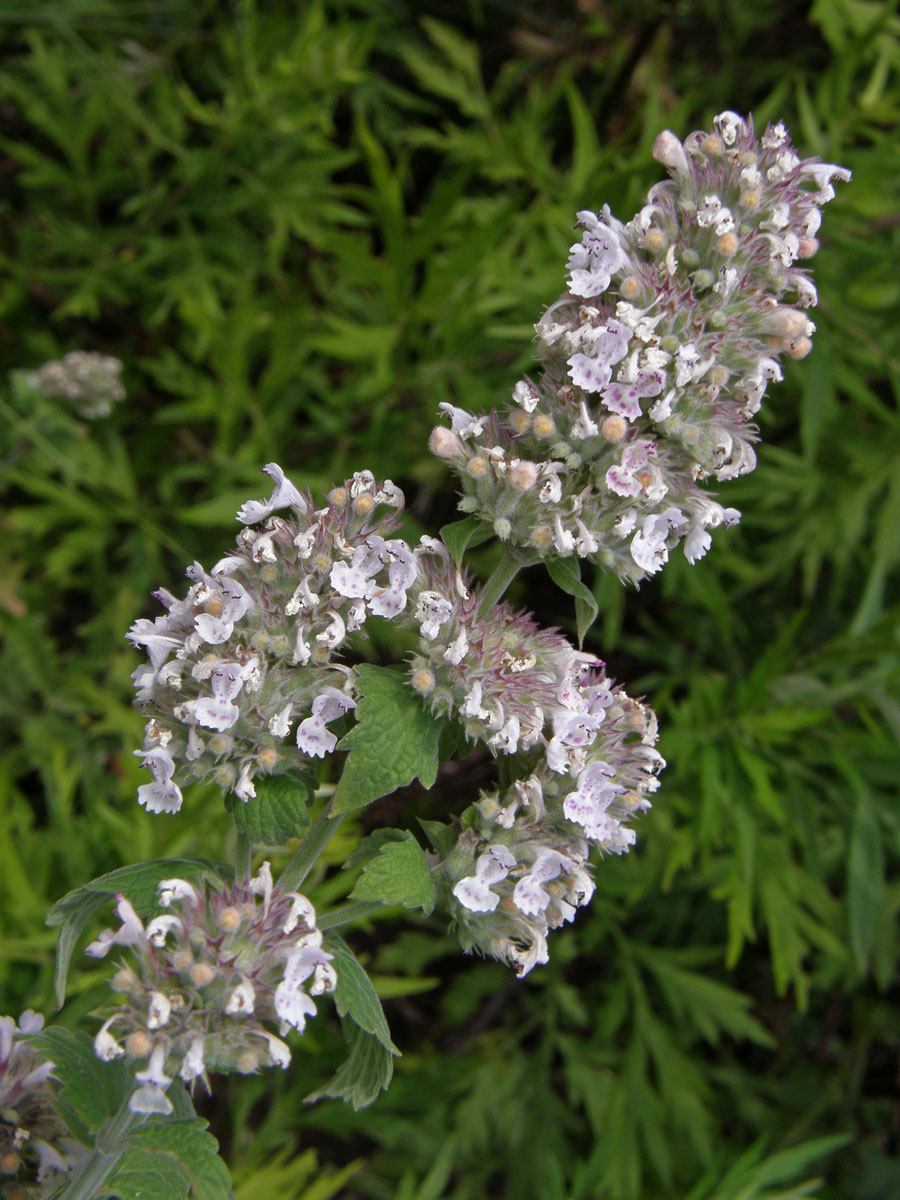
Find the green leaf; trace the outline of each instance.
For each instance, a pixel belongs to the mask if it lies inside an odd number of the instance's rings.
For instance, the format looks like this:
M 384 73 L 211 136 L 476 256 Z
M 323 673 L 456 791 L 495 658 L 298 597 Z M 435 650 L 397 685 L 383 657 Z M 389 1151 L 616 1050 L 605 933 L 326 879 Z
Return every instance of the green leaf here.
M 324 1086 L 305 1097 L 307 1104 L 325 1098 L 336 1098 L 350 1104 L 356 1111 L 372 1103 L 382 1091 L 388 1089 L 393 1073 L 392 1053 L 383 1046 L 377 1038 L 366 1033 L 356 1025 L 344 1023 L 345 1035 L 350 1046 L 350 1053 L 347 1060 Z
M 219 1155 L 216 1139 L 207 1131 L 207 1122 L 197 1116 L 183 1119 L 170 1118 L 150 1121 L 131 1132 L 128 1137 L 128 1148 L 105 1185 L 121 1200 L 180 1200 L 190 1192 L 198 1200 L 226 1200 L 232 1193 L 230 1176 L 226 1165 Z
M 109 903 L 110 897 L 123 893 L 139 913 L 145 914 L 156 908 L 157 885 L 161 879 L 176 877 L 191 880 L 207 877 L 218 887 L 233 874 L 229 867 L 204 859 L 172 858 L 138 863 L 109 872 L 69 892 L 52 906 L 46 918 L 47 926 L 62 926 L 58 940 L 55 984 L 57 1003 L 61 1007 L 65 999 L 66 981 L 71 958 L 80 936 L 97 911 Z
M 408 908 L 421 908 L 427 916 L 433 911 L 435 902 L 435 887 L 424 853 L 413 834 L 407 831 L 401 840 L 388 841 L 382 845 L 377 855 L 366 864 L 360 877 L 350 894 L 351 898 L 381 902 L 385 904 L 398 904 Z
M 376 857 L 385 843 L 403 841 L 407 835 L 403 830 L 392 828 L 381 828 L 362 838 L 358 841 L 344 863 L 344 868 L 351 868 L 363 865 Z
M 61 1027 L 49 1026 L 28 1040 L 36 1050 L 54 1063 L 54 1076 L 61 1085 L 56 1104 L 67 1126 L 80 1141 L 88 1145 L 103 1125 L 118 1113 L 134 1086 L 132 1077 L 122 1061 L 102 1062 L 95 1054 L 92 1040 L 84 1033 L 76 1033 Z
M 582 645 L 586 634 L 597 617 L 599 610 L 596 598 L 581 580 L 580 565 L 578 558 L 571 557 L 563 559 L 558 558 L 546 560 L 547 570 L 554 582 L 564 591 L 575 598 L 576 627 L 579 645 Z
M 490 525 L 477 516 L 472 515 L 443 526 L 440 530 L 440 537 L 450 552 L 458 567 L 467 548 L 477 546 L 490 539 L 493 535 L 493 531 Z
M 337 815 L 353 811 L 419 778 L 425 788 L 431 788 L 436 778 L 441 724 L 428 713 L 402 674 L 380 667 L 364 664 L 357 668 L 358 686 L 361 696 L 356 711 L 357 723 L 340 743 L 338 748 L 350 751 L 333 800 L 332 814 Z
M 338 977 L 334 997 L 338 1013 L 342 1018 L 348 1015 L 359 1028 L 376 1038 L 386 1050 L 395 1055 L 400 1053 L 391 1041 L 389 1028 L 378 996 L 367 973 L 342 938 L 336 934 L 330 934 L 325 941 L 325 947 L 333 956 L 333 964 Z
M 858 967 L 861 971 L 866 968 L 871 952 L 885 895 L 885 869 L 884 852 L 877 814 L 870 797 L 864 793 L 858 796 L 850 842 L 847 870 L 847 901 L 849 913 L 851 947 Z
M 427 837 L 435 853 L 443 857 L 447 855 L 456 843 L 458 831 L 453 825 L 417 817 L 418 823 Z
M 252 842 L 273 845 L 282 844 L 292 837 L 297 837 L 309 826 L 310 820 L 307 806 L 312 790 L 307 780 L 283 776 L 260 777 L 255 782 L 256 794 L 245 803 L 233 794 L 226 798 L 226 807 L 231 814 L 238 830 L 247 834 Z

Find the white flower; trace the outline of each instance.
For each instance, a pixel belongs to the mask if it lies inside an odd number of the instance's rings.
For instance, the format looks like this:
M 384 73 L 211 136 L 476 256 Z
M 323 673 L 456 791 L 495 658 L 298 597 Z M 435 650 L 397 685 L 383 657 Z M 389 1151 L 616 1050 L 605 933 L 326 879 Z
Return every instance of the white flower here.
M 286 1043 L 279 1038 L 271 1034 L 262 1031 L 262 1036 L 265 1038 L 270 1059 L 273 1065 L 286 1069 L 291 1060 L 290 1050 Z
M 189 1082 L 203 1075 L 205 1071 L 204 1050 L 204 1038 L 198 1035 L 193 1038 L 184 1057 L 178 1074 L 184 1082 Z
M 438 635 L 441 625 L 449 619 L 453 610 L 453 605 L 439 593 L 435 591 L 424 590 L 420 594 L 415 614 L 415 620 L 420 622 L 420 634 L 429 641 L 434 641 Z
M 240 1016 L 249 1015 L 254 1012 L 255 998 L 255 991 L 251 982 L 246 976 L 242 974 L 241 981 L 231 992 L 226 1002 L 225 1009 L 226 1014 Z
M 147 1027 L 152 1030 L 165 1026 L 169 1021 L 171 1013 L 171 1002 L 162 992 L 154 991 L 151 995 L 148 1008 Z
M 93 957 L 105 957 L 112 945 L 135 945 L 145 940 L 144 927 L 130 902 L 124 896 L 119 895 L 116 906 L 116 912 L 122 923 L 118 932 L 106 929 L 101 932 L 96 941 L 86 947 L 85 953 Z
M 118 1018 L 116 1014 L 105 1022 L 94 1038 L 94 1049 L 96 1056 L 104 1061 L 110 1061 L 125 1054 L 124 1049 L 108 1031 L 111 1024 Z
M 453 894 L 462 906 L 473 912 L 487 912 L 495 910 L 499 902 L 499 895 L 490 891 L 491 885 L 503 881 L 515 864 L 515 858 L 506 846 L 499 844 L 492 846 L 477 858 L 475 874 L 460 880 L 453 888 Z
M 137 1072 L 135 1078 L 144 1085 L 137 1089 L 129 1099 L 129 1109 L 135 1113 L 169 1115 L 173 1110 L 172 1103 L 165 1094 L 165 1090 L 173 1080 L 164 1073 L 166 1049 L 162 1043 L 157 1043 L 153 1049 L 148 1067 L 143 1071 Z
M 186 880 L 174 878 L 160 881 L 157 885 L 158 901 L 162 907 L 170 907 L 173 902 L 183 900 L 188 900 L 195 906 L 200 898 L 194 886 Z
M 277 509 L 292 507 L 305 514 L 308 506 L 302 496 L 275 462 L 266 464 L 262 469 L 275 482 L 275 487 L 268 501 L 247 501 L 237 513 L 237 520 L 246 525 L 257 524 Z
M 173 914 L 157 916 L 148 923 L 146 930 L 147 941 L 152 945 L 158 948 L 164 946 L 168 934 L 174 930 L 182 927 L 183 923 L 179 917 Z
M 587 298 L 599 295 L 609 287 L 611 276 L 624 266 L 626 261 L 617 233 L 608 225 L 601 222 L 593 212 L 586 210 L 578 212 L 577 219 L 586 228 L 582 240 L 571 247 L 567 268 L 569 275 L 569 290 L 573 295 Z

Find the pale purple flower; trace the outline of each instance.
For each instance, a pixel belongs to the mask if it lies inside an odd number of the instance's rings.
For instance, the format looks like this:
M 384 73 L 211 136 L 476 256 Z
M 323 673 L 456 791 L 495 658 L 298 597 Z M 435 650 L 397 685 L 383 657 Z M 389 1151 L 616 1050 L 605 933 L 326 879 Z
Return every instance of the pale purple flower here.
M 579 211 L 576 218 L 586 229 L 581 241 L 571 246 L 567 269 L 569 273 L 569 290 L 573 295 L 586 298 L 597 296 L 609 287 L 611 276 L 623 266 L 626 262 L 617 233 L 609 225 L 602 223 L 592 211 Z
M 252 525 L 261 521 L 275 511 L 287 507 L 292 507 L 305 514 L 308 506 L 301 494 L 285 475 L 280 466 L 273 462 L 261 469 L 274 481 L 275 487 L 268 501 L 247 501 L 237 513 L 237 520 L 246 525 Z
M 120 893 L 117 898 L 116 912 L 122 923 L 118 931 L 106 929 L 101 932 L 96 941 L 90 944 L 85 951 L 89 956 L 98 958 L 105 957 L 113 945 L 138 945 L 145 941 L 144 927 L 129 900 Z
M 150 812 L 163 812 L 174 813 L 180 809 L 183 798 L 180 790 L 173 780 L 176 765 L 170 752 L 164 747 L 159 746 L 146 751 L 142 750 L 133 751 L 134 755 L 142 759 L 142 765 L 149 767 L 154 777 L 154 783 L 141 785 L 138 789 L 138 801 Z
M 609 363 L 596 358 L 590 357 L 582 353 L 574 353 L 567 361 L 569 368 L 569 376 L 575 386 L 586 392 L 599 392 L 608 386 L 611 379 L 611 367 Z
M 165 1094 L 165 1089 L 172 1083 L 172 1078 L 165 1074 L 166 1049 L 164 1043 L 159 1042 L 154 1045 L 148 1066 L 145 1070 L 136 1073 L 135 1077 L 143 1086 L 137 1089 L 129 1099 L 129 1109 L 134 1113 L 169 1115 L 173 1110 L 172 1103 Z

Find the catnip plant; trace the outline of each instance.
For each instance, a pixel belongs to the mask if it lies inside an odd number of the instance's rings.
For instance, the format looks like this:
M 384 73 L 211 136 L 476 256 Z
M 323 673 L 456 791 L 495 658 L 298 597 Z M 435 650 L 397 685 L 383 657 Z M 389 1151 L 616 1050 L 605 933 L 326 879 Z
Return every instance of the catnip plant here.
M 152 813 L 175 817 L 191 784 L 212 784 L 235 823 L 237 852 L 234 867 L 206 859 L 165 860 L 123 867 L 61 899 L 49 916 L 61 929 L 58 963 L 59 1000 L 76 945 L 91 930 L 87 956 L 110 961 L 111 998 L 89 1040 L 47 1029 L 33 1012 L 0 1022 L 0 1169 L 27 1195 L 138 1195 L 133 1182 L 177 1128 L 182 1194 L 228 1195 L 227 1172 L 188 1098 L 218 1073 L 289 1069 L 294 1040 L 332 999 L 349 1045 L 346 1065 L 315 1094 L 366 1106 L 390 1083 L 394 1046 L 374 987 L 340 931 L 388 904 L 442 914 L 466 951 L 499 959 L 522 978 L 548 960 L 552 933 L 590 903 L 605 855 L 628 853 L 660 782 L 656 715 L 608 676 L 603 661 L 579 647 L 598 607 L 579 570 L 582 558 L 636 586 L 659 573 L 678 546 L 692 564 L 710 549 L 712 532 L 741 519 L 708 488 L 754 469 L 755 416 L 784 355 L 800 359 L 810 352 L 816 290 L 802 262 L 816 254 L 821 209 L 847 170 L 797 156 L 780 122 L 757 137 L 751 121 L 724 111 L 706 132 L 659 135 L 653 154 L 670 172 L 627 224 L 606 209 L 577 213 L 580 232 L 565 266 L 565 290 L 535 325 L 540 364 L 494 411 L 474 414 L 446 403 L 428 444 L 460 484 L 462 519 L 415 543 L 400 535 L 404 498 L 400 488 L 362 468 L 319 500 L 296 486 L 277 462 L 264 466 L 272 492 L 240 507 L 236 542 L 214 565 L 189 565 L 187 594 L 156 591 L 163 613 L 135 621 L 127 635 L 144 659 L 134 672 L 135 702 L 146 718 L 143 746 L 134 751 L 148 773 L 136 800 Z M 480 744 L 496 759 L 496 781 L 448 820 L 419 818 L 419 829 L 383 828 L 358 842 L 348 864 L 362 869 L 346 902 L 321 913 L 301 889 L 342 820 L 415 779 L 430 788 L 443 760 Z M 574 600 L 579 646 L 502 599 L 518 571 L 540 563 Z M 32 386 L 84 404 L 84 372 L 100 379 L 101 409 L 119 397 L 118 374 L 106 361 L 83 356 L 36 372 Z M 391 623 L 412 649 L 400 664 L 372 665 L 363 651 L 374 620 Z M 502 543 L 499 565 L 483 585 L 468 570 L 466 551 L 494 537 Z M 277 878 L 257 847 L 294 847 Z M 112 928 L 94 928 L 103 910 L 116 914 Z

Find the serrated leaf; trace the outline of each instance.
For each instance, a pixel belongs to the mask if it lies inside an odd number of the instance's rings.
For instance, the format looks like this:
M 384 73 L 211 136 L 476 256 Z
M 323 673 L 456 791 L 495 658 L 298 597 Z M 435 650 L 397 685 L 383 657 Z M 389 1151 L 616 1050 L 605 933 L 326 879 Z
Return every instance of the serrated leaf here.
M 105 874 L 69 892 L 52 906 L 46 918 L 47 926 L 62 926 L 58 940 L 55 983 L 57 1002 L 60 1008 L 64 1002 L 68 968 L 77 942 L 96 912 L 108 904 L 110 897 L 122 893 L 129 899 L 139 913 L 146 913 L 156 907 L 156 889 L 160 880 L 175 877 L 192 880 L 205 876 L 218 885 L 232 876 L 231 868 L 208 860 L 175 858 L 149 861 L 130 865 Z
M 860 970 L 864 970 L 870 957 L 885 893 L 885 872 L 884 853 L 877 815 L 869 795 L 861 794 L 857 801 L 850 841 L 847 868 L 847 900 L 850 928 L 850 939 L 854 957 Z
M 358 841 L 344 863 L 344 868 L 351 868 L 363 865 L 375 857 L 385 843 L 393 841 L 401 841 L 405 839 L 406 835 L 405 831 L 394 828 L 383 828 L 375 830 L 370 834 Z
M 310 1103 L 325 1098 L 340 1099 L 349 1104 L 357 1111 L 372 1103 L 382 1091 L 388 1089 L 393 1073 L 392 1054 L 373 1036 L 369 1035 L 353 1023 L 345 1024 L 344 1029 L 350 1049 L 349 1057 L 330 1080 L 322 1087 L 305 1097 L 305 1102 Z
M 389 1028 L 378 996 L 367 973 L 340 935 L 332 934 L 325 939 L 325 946 L 333 955 L 333 963 L 337 976 L 334 998 L 338 1013 L 342 1018 L 348 1016 L 360 1029 L 373 1036 L 392 1054 L 396 1055 L 400 1053 L 391 1041 Z
M 273 845 L 284 843 L 290 838 L 299 836 L 310 823 L 308 804 L 312 791 L 307 781 L 285 776 L 260 777 L 255 781 L 256 795 L 245 802 L 233 794 L 226 799 L 226 806 L 240 832 L 247 834 L 252 842 Z
M 231 1181 L 227 1166 L 219 1155 L 216 1139 L 207 1131 L 207 1122 L 197 1116 L 184 1119 L 171 1118 L 150 1121 L 134 1130 L 128 1135 L 128 1147 L 105 1185 L 121 1200 L 179 1200 L 190 1192 L 198 1200 L 225 1200 L 232 1194 Z
M 562 559 L 558 558 L 546 560 L 547 570 L 554 582 L 564 591 L 575 598 L 576 627 L 579 645 L 582 645 L 587 632 L 596 619 L 599 610 L 596 598 L 581 580 L 580 563 L 576 557 Z
M 477 516 L 472 515 L 443 526 L 440 530 L 440 537 L 450 552 L 455 562 L 459 566 L 466 550 L 481 544 L 493 536 L 493 531 L 490 525 Z
M 357 723 L 339 744 L 339 749 L 350 751 L 334 797 L 331 814 L 336 815 L 354 811 L 418 778 L 427 789 L 432 786 L 437 775 L 439 738 L 442 725 L 427 712 L 403 675 L 384 668 L 363 664 L 357 668 L 358 687 L 361 697 L 356 710 Z
M 377 855 L 366 864 L 361 875 L 350 894 L 351 898 L 381 902 L 385 904 L 399 904 L 408 908 L 421 908 L 427 916 L 433 911 L 435 900 L 435 886 L 424 854 L 413 834 L 406 831 L 402 840 L 387 841 L 380 848 Z
M 426 835 L 435 853 L 442 857 L 446 856 L 456 843 L 458 832 L 453 825 L 417 817 L 418 823 Z
M 105 1122 L 117 1114 L 134 1086 L 133 1079 L 121 1061 L 104 1062 L 97 1058 L 91 1038 L 80 1032 L 76 1033 L 61 1027 L 49 1026 L 29 1039 L 37 1051 L 54 1063 L 54 1076 L 60 1084 L 57 1106 L 68 1127 L 81 1142 L 90 1143 Z

